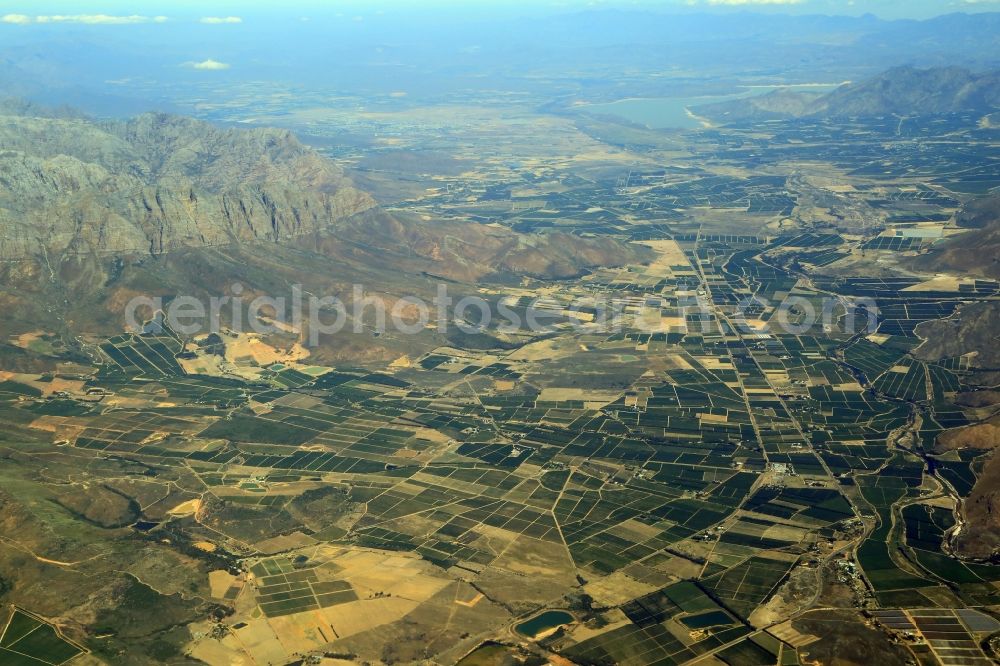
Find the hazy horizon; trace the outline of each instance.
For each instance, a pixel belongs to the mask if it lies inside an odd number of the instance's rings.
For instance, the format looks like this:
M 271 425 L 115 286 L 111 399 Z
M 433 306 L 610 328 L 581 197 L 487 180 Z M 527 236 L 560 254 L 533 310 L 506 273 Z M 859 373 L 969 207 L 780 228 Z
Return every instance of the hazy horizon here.
M 275 6 L 271 3 L 261 3 L 233 0 L 216 0 L 205 3 L 188 0 L 169 2 L 161 0 L 139 1 L 111 0 L 88 2 L 0 2 L 0 15 L 9 14 L 21 16 L 70 16 L 99 15 L 110 17 L 162 16 L 184 20 L 209 17 L 246 19 L 258 15 L 286 15 L 294 18 L 338 15 L 373 16 L 389 13 L 408 14 L 441 11 L 464 15 L 487 13 L 503 13 L 537 15 L 603 9 L 640 10 L 685 14 L 746 12 L 772 14 L 850 16 L 873 15 L 886 20 L 905 19 L 926 19 L 957 12 L 980 13 L 1000 10 L 1000 0 L 645 0 L 560 0 L 542 3 L 500 0 L 470 3 L 459 0 L 437 0 L 426 2 L 414 2 L 410 0 L 371 0 L 331 3 L 318 0 L 300 0 Z

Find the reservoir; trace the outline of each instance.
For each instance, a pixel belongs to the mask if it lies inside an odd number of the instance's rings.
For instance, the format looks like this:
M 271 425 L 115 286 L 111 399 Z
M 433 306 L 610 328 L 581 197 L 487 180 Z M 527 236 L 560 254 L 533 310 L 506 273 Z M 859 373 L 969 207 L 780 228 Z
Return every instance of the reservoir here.
M 642 98 L 626 99 L 608 103 L 587 105 L 581 108 L 591 114 L 617 116 L 627 121 L 654 129 L 694 129 L 703 127 L 702 122 L 688 113 L 688 107 L 724 101 L 744 96 L 750 93 L 743 93 L 736 95 L 675 98 Z
M 583 112 L 598 115 L 613 115 L 630 122 L 654 129 L 696 129 L 704 126 L 701 120 L 689 113 L 688 109 L 698 106 L 760 95 L 779 89 L 797 89 L 818 92 L 828 92 L 841 84 L 801 84 L 783 86 L 775 85 L 744 87 L 732 94 L 679 97 L 645 98 L 629 98 L 607 103 L 589 104 L 578 107 Z
M 689 628 L 694 629 L 704 629 L 715 626 L 730 625 L 734 623 L 734 619 L 726 613 L 721 611 L 711 611 L 697 615 L 682 618 L 680 621 Z
M 571 613 L 559 610 L 548 610 L 516 626 L 515 631 L 527 637 L 532 638 L 562 625 L 572 623 L 575 619 Z

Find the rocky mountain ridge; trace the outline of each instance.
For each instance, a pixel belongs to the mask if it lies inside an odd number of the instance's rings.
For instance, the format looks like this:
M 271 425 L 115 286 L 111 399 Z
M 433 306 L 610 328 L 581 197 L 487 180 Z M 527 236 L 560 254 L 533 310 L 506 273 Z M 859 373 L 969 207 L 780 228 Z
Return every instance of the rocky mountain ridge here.
M 23 115 L 0 115 L 0 260 L 21 259 L 40 254 L 167 252 L 183 247 L 207 246 L 247 240 L 275 241 L 322 231 L 353 215 L 375 207 L 374 199 L 354 186 L 339 168 L 302 144 L 289 131 L 266 129 L 234 130 L 218 128 L 196 120 L 160 114 L 147 114 L 122 123 Z

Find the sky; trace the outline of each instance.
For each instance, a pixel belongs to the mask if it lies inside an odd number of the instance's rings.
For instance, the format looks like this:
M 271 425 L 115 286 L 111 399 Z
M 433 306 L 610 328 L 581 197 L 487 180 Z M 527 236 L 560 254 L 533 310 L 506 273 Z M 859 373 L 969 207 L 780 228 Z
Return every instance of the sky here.
M 425 12 L 437 7 L 462 12 L 509 10 L 524 12 L 574 11 L 601 7 L 657 9 L 668 11 L 748 11 L 806 14 L 862 15 L 868 12 L 887 19 L 923 19 L 954 12 L 1000 11 L 1000 0 L 531 0 L 339 0 L 290 0 L 279 3 L 268 0 L 0 0 L 0 18 L 26 25 L 41 22 L 114 23 L 123 24 L 142 21 L 220 19 L 218 25 L 232 25 L 262 14 L 284 13 L 305 16 L 309 14 L 374 11 L 387 12 Z

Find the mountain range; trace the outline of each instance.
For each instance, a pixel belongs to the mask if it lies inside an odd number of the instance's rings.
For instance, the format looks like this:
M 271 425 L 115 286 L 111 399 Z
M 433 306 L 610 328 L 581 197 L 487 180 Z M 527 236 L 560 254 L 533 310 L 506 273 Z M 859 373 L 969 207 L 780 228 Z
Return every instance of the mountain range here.
M 312 294 L 344 296 L 356 283 L 393 301 L 403 295 L 432 296 L 440 278 L 457 282 L 456 290 L 470 292 L 484 279 L 556 278 L 573 276 L 593 267 L 641 260 L 643 248 L 606 239 L 586 239 L 563 234 L 520 234 L 500 226 L 417 219 L 386 213 L 337 166 L 282 129 L 221 129 L 198 120 L 162 114 L 147 114 L 125 121 L 96 121 L 65 110 L 53 113 L 23 102 L 7 102 L 0 119 L 0 300 L 10 308 L 0 331 L 8 336 L 38 330 L 58 331 L 67 338 L 113 334 L 123 328 L 122 307 L 133 295 L 144 294 L 168 297 L 184 294 L 205 298 L 220 295 L 237 282 L 255 294 L 287 295 L 296 283 Z M 395 358 L 408 346 L 442 342 L 418 339 L 393 342 L 366 337 L 336 346 L 336 356 Z

